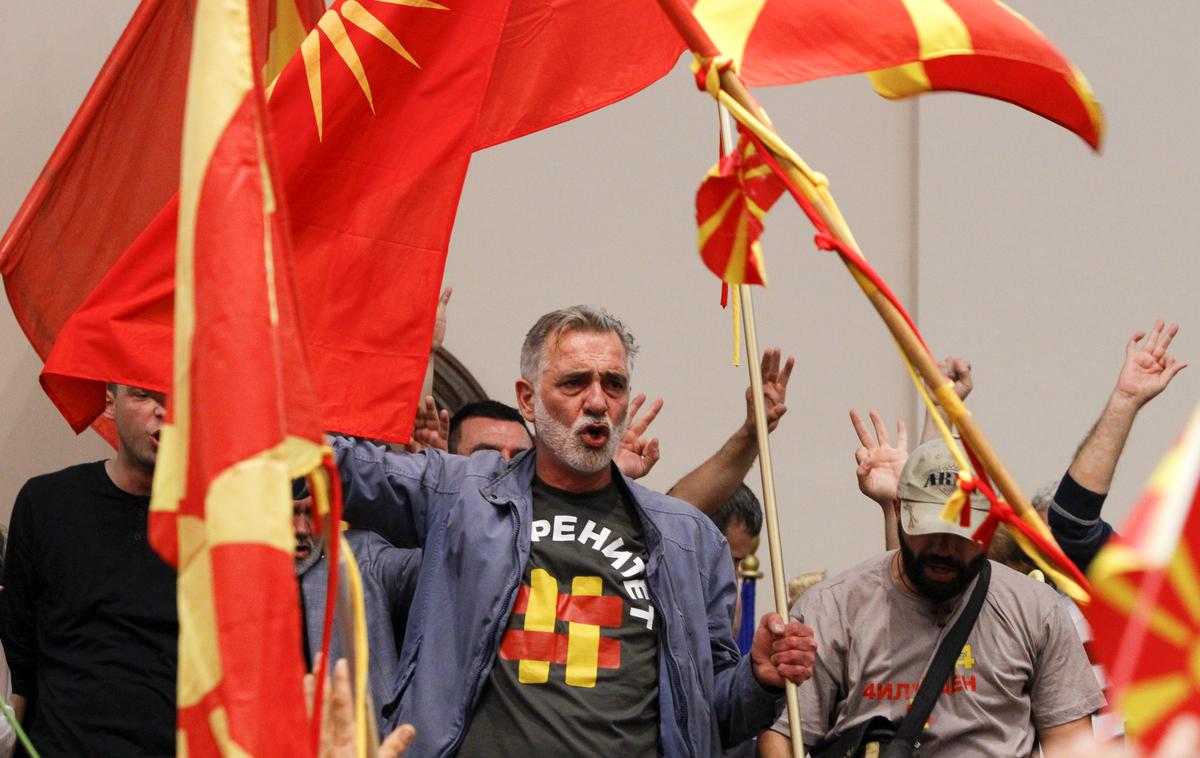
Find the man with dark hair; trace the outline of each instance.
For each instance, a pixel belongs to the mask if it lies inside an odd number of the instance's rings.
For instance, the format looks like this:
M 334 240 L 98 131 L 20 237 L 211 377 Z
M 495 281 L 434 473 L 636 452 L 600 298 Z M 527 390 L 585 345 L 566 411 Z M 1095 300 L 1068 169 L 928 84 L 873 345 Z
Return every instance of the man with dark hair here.
M 743 483 L 736 489 L 731 497 L 717 509 L 716 513 L 711 517 L 714 523 L 726 538 L 735 568 L 743 560 L 750 555 L 753 542 L 761 531 L 763 520 L 762 506 L 753 491 Z
M 534 424 L 534 448 L 509 460 L 486 450 L 466 458 L 428 449 L 417 455 L 398 454 L 365 441 L 333 440 L 345 487 L 347 520 L 378 529 L 394 543 L 414 541 L 424 548 L 420 579 L 400 664 L 398 719 L 419 726 L 413 750 L 419 755 L 518 756 L 540 755 L 711 756 L 767 727 L 781 708 L 784 680 L 799 682 L 811 675 L 814 646 L 808 629 L 768 613 L 756 631 L 752 652 L 741 659 L 730 633 L 736 586 L 723 539 L 709 519 L 691 506 L 641 487 L 614 464 L 629 418 L 633 336 L 619 320 L 598 309 L 579 305 L 545 314 L 526 335 L 516 389 L 521 415 Z
M 108 385 L 104 414 L 116 427 L 118 446 L 115 458 L 79 465 L 28 480 L 18 495 L 12 513 L 0 604 L 0 633 L 12 672 L 14 706 L 41 755 L 163 756 L 175 753 L 177 624 L 175 574 L 149 546 L 146 535 L 149 500 L 166 400 L 163 393 L 122 385 Z
M 515 408 L 500 402 L 488 399 L 469 403 L 461 407 L 450 419 L 448 441 L 449 453 L 468 456 L 479 450 L 496 450 L 506 460 L 531 447 L 533 440 L 519 411 Z
M 811 625 L 821 647 L 812 679 L 801 688 L 804 742 L 811 748 L 879 715 L 897 721 L 904 716 L 940 640 L 962 611 L 987 556 L 970 535 L 989 513 L 987 499 L 975 492 L 969 502 L 971 527 L 941 519 L 944 504 L 957 487 L 958 466 L 944 442 L 936 439 L 917 448 L 890 483 L 900 550 L 887 552 L 818 585 L 802 596 L 791 615 Z M 1091 729 L 1088 717 L 1105 703 L 1072 623 L 1053 589 L 992 561 L 984 603 L 921 738 L 921 754 L 946 757 L 1030 755 L 1038 741 L 1048 753 Z M 789 755 L 786 716 L 758 743 L 763 756 Z M 881 480 L 890 469 L 880 468 L 876 474 Z

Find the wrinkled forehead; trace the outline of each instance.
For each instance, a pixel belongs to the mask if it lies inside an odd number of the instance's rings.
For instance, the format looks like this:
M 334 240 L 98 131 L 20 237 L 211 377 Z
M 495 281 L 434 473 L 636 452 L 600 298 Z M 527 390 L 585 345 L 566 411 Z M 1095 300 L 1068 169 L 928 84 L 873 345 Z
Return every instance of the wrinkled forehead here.
M 619 370 L 628 377 L 630 370 L 629 354 L 618 332 L 577 328 L 566 328 L 551 335 L 545 344 L 542 360 L 542 370 L 556 362 L 590 367 L 599 362 L 601 370 Z

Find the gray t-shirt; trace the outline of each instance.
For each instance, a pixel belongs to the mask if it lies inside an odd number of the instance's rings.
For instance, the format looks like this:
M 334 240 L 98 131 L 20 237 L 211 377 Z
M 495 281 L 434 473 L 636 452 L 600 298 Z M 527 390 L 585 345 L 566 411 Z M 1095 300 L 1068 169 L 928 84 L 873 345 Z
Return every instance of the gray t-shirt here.
M 991 581 L 984 604 L 956 666 L 930 716 L 919 756 L 944 758 L 1030 755 L 1039 730 L 1067 723 L 1097 711 L 1105 702 L 1073 626 L 1052 588 L 993 562 Z M 897 721 L 905 715 L 940 640 L 956 618 L 971 590 L 948 604 L 936 605 L 899 589 L 892 576 L 893 551 L 815 586 L 799 600 L 790 615 L 813 627 L 819 651 L 812 679 L 800 688 L 805 743 L 812 746 L 878 714 Z M 789 735 L 786 711 L 772 729 Z

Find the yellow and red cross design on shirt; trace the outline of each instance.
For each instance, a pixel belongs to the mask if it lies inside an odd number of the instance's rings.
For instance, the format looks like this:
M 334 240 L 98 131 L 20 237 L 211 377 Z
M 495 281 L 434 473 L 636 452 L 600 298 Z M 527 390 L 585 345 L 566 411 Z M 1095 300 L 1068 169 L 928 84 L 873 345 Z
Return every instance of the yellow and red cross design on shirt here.
M 540 684 L 549 682 L 550 663 L 566 664 L 565 684 L 576 687 L 595 687 L 599 668 L 615 669 L 620 667 L 620 644 L 618 640 L 600 637 L 601 627 L 620 627 L 625 604 L 620 596 L 603 596 L 603 579 L 598 576 L 582 576 L 572 579 L 571 594 L 559 594 L 557 579 L 541 568 L 531 571 L 530 585 L 522 585 L 513 609 L 514 614 L 525 614 L 523 629 L 507 629 L 499 649 L 501 660 L 519 660 L 518 680 L 523 684 Z M 556 621 L 566 621 L 568 630 L 565 635 L 555 631 Z

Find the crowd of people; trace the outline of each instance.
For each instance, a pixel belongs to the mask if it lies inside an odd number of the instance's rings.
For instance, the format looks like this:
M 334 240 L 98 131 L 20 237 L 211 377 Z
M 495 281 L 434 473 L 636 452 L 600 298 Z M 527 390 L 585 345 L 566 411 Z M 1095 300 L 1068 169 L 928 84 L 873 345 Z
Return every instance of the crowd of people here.
M 907 739 L 921 756 L 1125 755 L 1120 719 L 1106 707 L 1102 676 L 1084 649 L 1090 633 L 1077 607 L 1042 576 L 1001 529 L 988 551 L 971 539 L 973 529 L 940 518 L 957 485 L 958 466 L 931 423 L 911 453 L 902 421 L 893 439 L 881 414 L 851 411 L 858 489 L 881 508 L 883 551 L 841 574 L 801 578 L 790 618 L 762 613 L 745 655 L 736 646 L 737 564 L 751 554 L 764 517 L 745 480 L 758 454 L 750 389 L 745 420 L 717 450 L 663 495 L 639 484 L 662 454 L 649 429 L 663 403 L 631 392 L 636 341 L 621 320 L 598 308 L 575 306 L 546 313 L 529 329 L 522 347 L 514 407 L 492 399 L 450 411 L 423 400 L 411 444 L 402 449 L 360 438 L 330 435 L 343 486 L 346 538 L 362 575 L 369 645 L 369 689 L 386 756 L 628 755 L 649 756 L 791 755 L 791 726 L 783 707 L 786 682 L 799 685 L 802 741 L 812 756 L 856 756 Z M 161 393 L 109 384 L 104 412 L 118 430 L 116 456 L 30 479 L 13 506 L 0 598 L 0 638 L 11 670 L 12 706 L 41 755 L 174 755 L 177 613 L 174 574 L 150 548 L 145 530 L 165 398 Z M 1168 352 L 1179 327 L 1160 324 L 1131 338 L 1112 394 L 1061 479 L 1042 489 L 1034 502 L 1069 558 L 1083 570 L 1114 532 L 1100 512 L 1137 412 L 1186 367 Z M 295 562 L 305 664 L 314 669 L 321 639 L 328 569 L 323 541 L 313 537 L 311 499 L 299 482 L 294 493 Z M 782 423 L 794 360 L 771 348 L 760 358 L 768 432 Z M 346 666 L 337 665 L 324 756 L 353 755 Z M 974 387 L 970 362 L 954 357 L 941 364 L 961 399 Z M 1162 755 L 1195 755 L 1195 725 L 1182 723 Z M 977 493 L 968 504 L 978 526 L 989 506 Z M 335 626 L 329 654 L 336 660 L 346 653 Z

